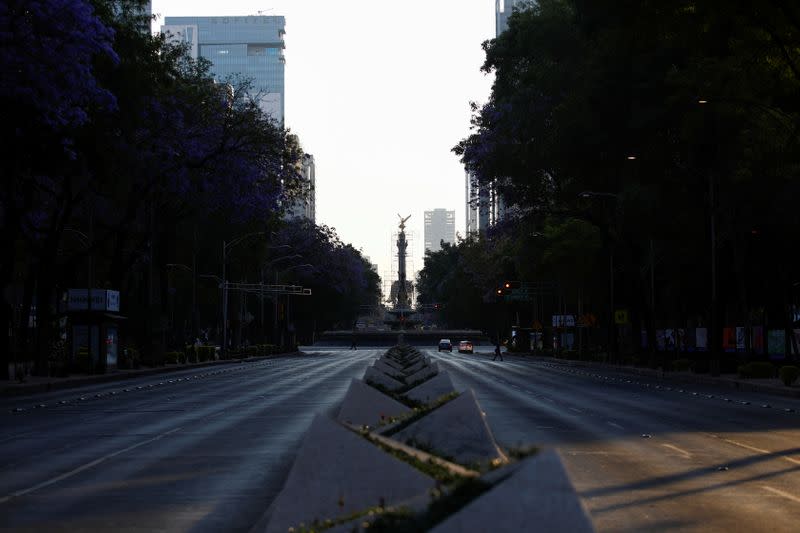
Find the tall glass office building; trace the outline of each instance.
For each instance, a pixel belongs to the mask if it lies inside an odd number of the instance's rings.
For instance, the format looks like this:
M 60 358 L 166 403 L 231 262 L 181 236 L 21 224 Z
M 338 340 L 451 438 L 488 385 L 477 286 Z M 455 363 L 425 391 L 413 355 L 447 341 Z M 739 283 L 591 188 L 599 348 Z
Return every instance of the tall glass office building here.
M 193 57 L 204 57 L 212 63 L 212 73 L 217 81 L 223 82 L 241 75 L 253 81 L 253 90 L 261 102 L 261 107 L 280 123 L 284 121 L 284 100 L 285 90 L 284 73 L 285 67 L 284 48 L 285 18 L 281 16 L 244 16 L 240 17 L 166 17 L 161 31 L 171 38 L 188 43 Z

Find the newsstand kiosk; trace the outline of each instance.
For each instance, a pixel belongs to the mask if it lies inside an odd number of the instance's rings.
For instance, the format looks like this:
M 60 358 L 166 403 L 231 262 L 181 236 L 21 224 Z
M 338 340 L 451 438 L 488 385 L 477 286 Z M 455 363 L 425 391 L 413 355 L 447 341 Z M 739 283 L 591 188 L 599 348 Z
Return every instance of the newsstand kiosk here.
M 69 320 L 69 330 L 68 328 L 71 366 L 75 366 L 79 359 L 79 352 L 88 351 L 88 368 L 82 369 L 92 373 L 103 373 L 117 367 L 119 343 L 119 323 L 126 318 L 119 315 L 120 305 L 120 291 L 100 289 L 69 289 L 66 294 L 65 311 Z

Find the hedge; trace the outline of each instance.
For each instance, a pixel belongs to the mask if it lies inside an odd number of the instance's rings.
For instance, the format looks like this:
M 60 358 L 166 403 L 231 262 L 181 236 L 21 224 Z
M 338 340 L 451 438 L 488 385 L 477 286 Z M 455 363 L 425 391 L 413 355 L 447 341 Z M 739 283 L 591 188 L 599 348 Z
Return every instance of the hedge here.
M 688 359 L 678 359 L 671 362 L 671 367 L 673 371 L 683 372 L 691 370 L 692 366 L 692 361 Z
M 780 368 L 779 375 L 782 382 L 787 386 L 792 386 L 795 381 L 800 377 L 800 369 L 796 366 L 784 366 Z
M 165 364 L 177 364 L 185 362 L 185 357 L 184 353 L 175 351 L 165 352 Z
M 738 372 L 740 377 L 746 379 L 771 378 L 775 377 L 775 368 L 772 363 L 765 361 L 754 361 L 738 367 Z

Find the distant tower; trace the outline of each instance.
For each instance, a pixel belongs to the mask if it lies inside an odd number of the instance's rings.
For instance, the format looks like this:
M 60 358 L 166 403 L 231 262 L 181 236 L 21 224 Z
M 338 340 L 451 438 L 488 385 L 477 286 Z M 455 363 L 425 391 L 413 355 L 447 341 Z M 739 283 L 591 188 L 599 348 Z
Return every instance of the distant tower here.
M 405 230 L 405 223 L 410 216 L 405 218 L 401 217 L 400 230 L 397 241 L 398 255 L 398 280 L 397 309 L 405 309 L 410 307 L 410 303 L 406 283 L 407 279 L 406 272 L 406 259 L 408 243 L 406 239 Z
M 411 283 L 407 280 L 406 263 L 408 243 L 405 232 L 405 224 L 410 216 L 404 218 L 400 216 L 399 229 L 396 243 L 398 255 L 398 280 L 392 284 L 394 307 L 386 311 L 386 318 L 384 322 L 392 327 L 393 330 L 403 330 L 407 328 L 412 328 L 419 322 L 415 316 L 416 314 L 411 308 L 411 299 L 409 294 L 412 290 Z
M 499 191 L 498 182 L 503 182 L 502 178 L 491 183 L 476 183 L 474 177 L 467 174 L 466 179 L 466 234 L 468 235 L 486 231 L 489 227 L 504 219 L 508 213 L 502 195 Z M 513 10 L 522 4 L 522 0 L 495 0 L 495 14 L 496 36 L 498 36 L 507 29 L 509 16 L 512 14 Z
M 455 211 L 440 208 L 424 212 L 424 243 L 425 251 L 435 252 L 441 250 L 441 242 L 449 243 L 451 244 L 455 242 Z

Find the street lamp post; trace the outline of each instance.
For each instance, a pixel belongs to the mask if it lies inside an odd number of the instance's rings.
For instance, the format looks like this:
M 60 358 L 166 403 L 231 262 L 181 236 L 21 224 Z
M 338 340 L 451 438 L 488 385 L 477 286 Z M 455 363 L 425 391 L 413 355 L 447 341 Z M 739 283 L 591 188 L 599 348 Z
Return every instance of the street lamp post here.
M 297 269 L 314 268 L 311 264 L 306 263 L 292 266 L 280 270 L 276 270 L 274 277 L 275 283 L 277 286 L 279 273 Z M 278 300 L 276 296 L 275 303 L 274 326 L 274 336 L 277 340 L 278 318 Z M 285 320 L 288 327 L 289 317 L 289 307 L 290 295 L 286 294 L 286 299 Z M 283 332 L 281 332 L 281 336 L 279 346 L 283 346 Z
M 228 288 L 228 284 L 226 276 L 226 269 L 227 253 L 229 249 L 250 237 L 258 235 L 265 235 L 265 232 L 252 232 L 236 238 L 229 242 L 223 240 L 222 247 L 222 321 L 223 329 L 221 355 L 223 359 L 227 352 L 227 336 Z
M 609 238 L 609 299 L 610 303 L 609 322 L 609 359 L 615 351 L 616 340 L 615 309 L 614 266 L 614 255 L 613 244 Z M 618 200 L 618 195 L 614 193 L 589 191 L 585 191 L 579 194 L 579 198 L 591 199 L 594 198 L 611 198 L 616 201 Z M 630 155 L 627 159 L 632 160 L 631 157 L 636 158 Z
M 197 277 L 194 269 L 184 264 L 169 263 L 165 265 L 168 269 L 173 268 L 180 268 L 185 270 L 192 275 L 192 301 L 191 305 L 192 321 L 192 334 L 196 335 L 194 323 L 197 311 L 196 291 L 197 289 L 196 285 Z M 171 317 L 173 332 L 175 327 L 174 322 L 174 299 L 171 295 Z M 192 341 L 194 341 L 193 337 Z
M 278 262 L 291 259 L 298 259 L 303 257 L 299 254 L 293 254 L 274 259 L 262 266 L 261 273 L 261 324 L 262 340 L 266 340 L 265 327 L 264 288 L 264 275 L 266 270 Z M 270 249 L 292 249 L 291 245 L 280 245 Z M 275 297 L 276 306 L 277 308 L 277 294 Z

